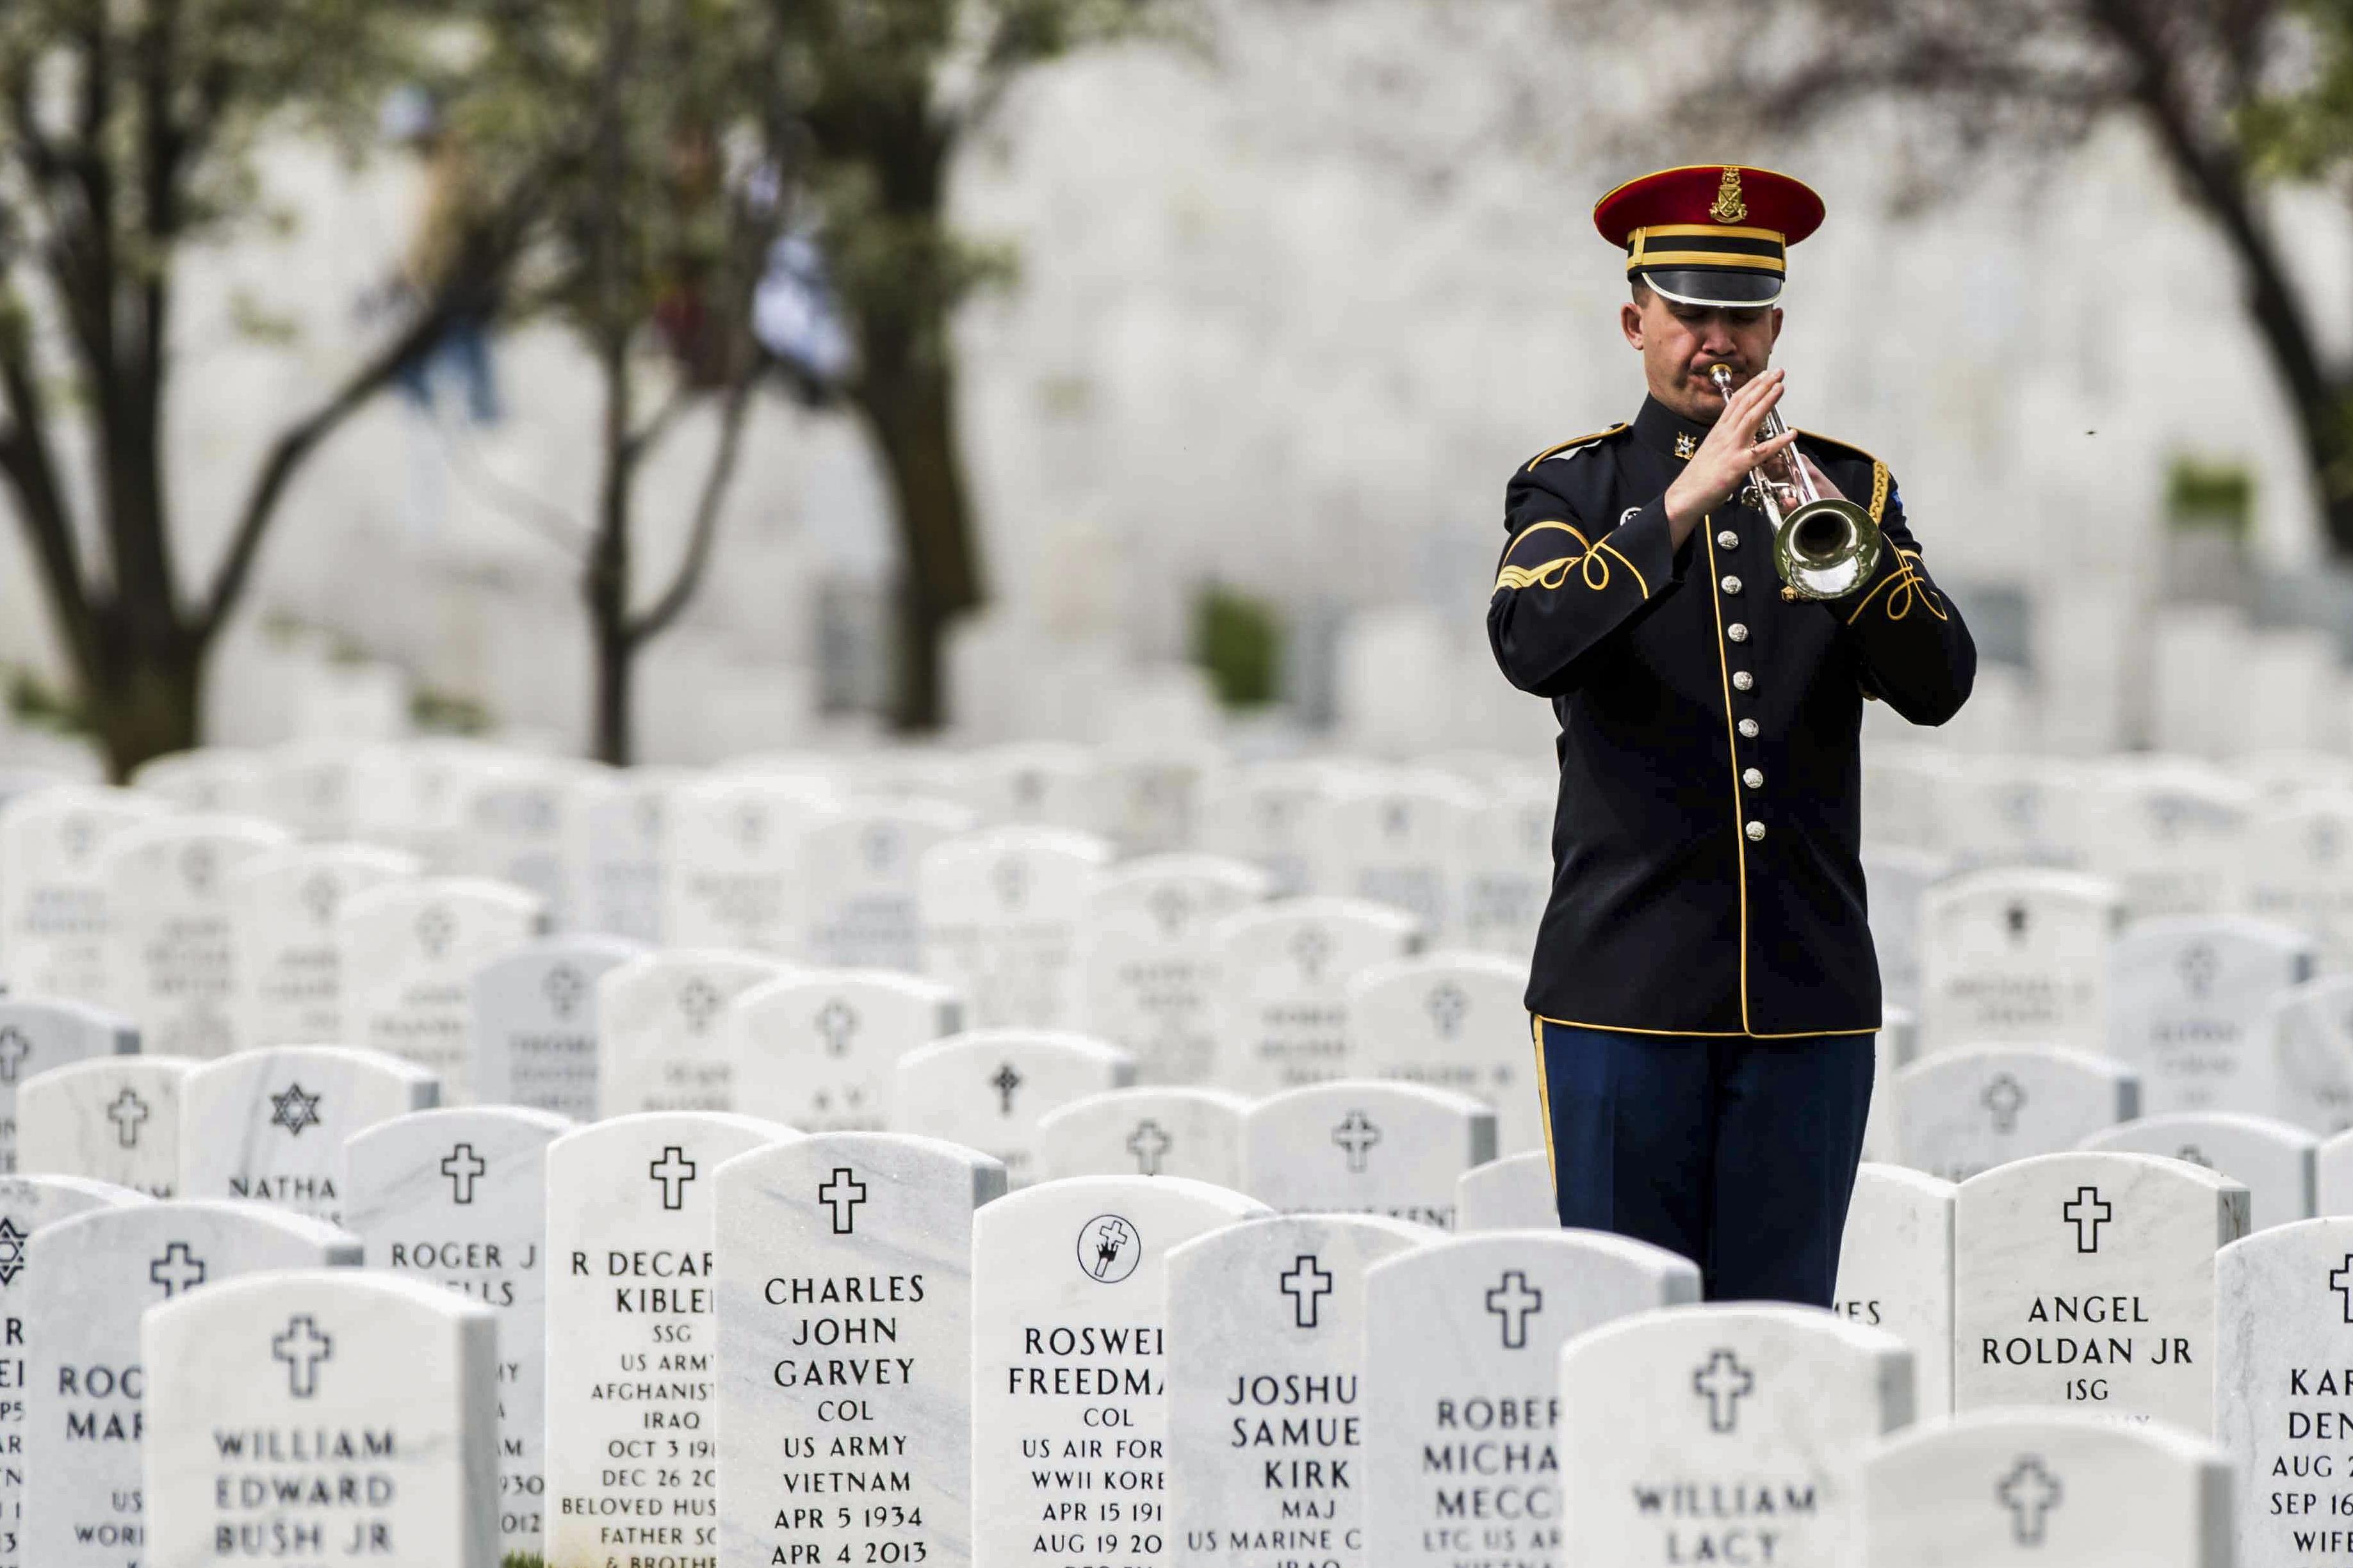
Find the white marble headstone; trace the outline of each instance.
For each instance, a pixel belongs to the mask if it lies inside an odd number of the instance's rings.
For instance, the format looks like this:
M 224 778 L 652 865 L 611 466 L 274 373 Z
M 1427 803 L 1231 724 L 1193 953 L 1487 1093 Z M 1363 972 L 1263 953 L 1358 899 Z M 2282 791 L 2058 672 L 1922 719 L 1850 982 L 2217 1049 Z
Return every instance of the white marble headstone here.
M 476 970 L 468 984 L 473 1070 L 477 1098 L 485 1104 L 516 1104 L 577 1119 L 592 1119 L 599 1110 L 597 982 L 607 973 L 646 953 L 643 945 L 624 938 L 591 932 L 575 932 L 543 939 L 493 960 Z
M 26 996 L 0 996 L 0 1175 L 18 1170 L 19 1090 L 37 1076 L 79 1061 L 137 1053 L 142 1044 L 136 1026 L 121 1016 L 81 1003 Z
M 1926 890 L 1954 869 L 1950 858 L 1938 853 L 1893 845 L 1865 844 L 1861 855 L 1868 892 L 1869 924 L 1881 973 L 1882 993 L 1886 1003 L 1910 1010 L 1917 1008 L 1922 988 L 1922 925 Z
M 575 832 L 567 819 L 581 799 L 573 787 L 582 776 L 601 770 L 577 760 L 532 755 L 506 755 L 463 777 L 458 785 L 456 867 L 459 871 L 522 888 L 541 898 L 551 929 L 571 930 L 580 897 L 573 883 L 574 864 L 567 851 Z
M 90 1058 L 33 1076 L 19 1092 L 19 1168 L 26 1173 L 87 1177 L 127 1187 L 153 1197 L 174 1197 L 179 1182 L 180 1094 L 187 1076 L 201 1064 L 190 1058 L 124 1055 Z
M 2199 764 L 2135 762 L 2125 768 L 2094 771 L 2080 800 L 2082 839 L 2087 868 L 2117 883 L 2129 919 L 2207 912 L 2223 908 L 2241 873 L 2242 837 L 2258 802 L 2253 788 Z
M 1493 1160 L 1464 1172 L 1457 1181 L 1457 1229 L 1465 1233 L 1491 1231 L 1547 1228 L 1558 1224 L 1558 1206 L 1549 1152 L 1541 1149 Z
M 363 845 L 319 844 L 287 847 L 253 858 L 228 878 L 229 919 L 235 946 L 238 1039 L 247 1047 L 332 1042 L 344 1038 L 345 1019 L 336 921 L 345 900 L 370 889 L 418 875 L 420 865 L 413 856 Z
M 2252 1228 L 2258 1229 L 2310 1217 L 2316 1212 L 2316 1161 L 2321 1141 L 2303 1129 L 2268 1118 L 2221 1113 L 2145 1117 L 2124 1122 L 2084 1140 L 2084 1149 L 2154 1154 L 2202 1165 L 2249 1189 Z
M 2216 1347 L 2214 1254 L 2248 1232 L 2247 1190 L 2200 1166 L 2141 1154 L 2080 1152 L 2042 1156 L 1996 1168 L 1961 1184 L 1956 1205 L 1955 1408 L 1965 1411 L 2000 1405 L 2072 1405 L 2124 1421 L 2164 1420 L 2202 1435 L 2211 1430 Z
M 1915 1019 L 1909 1012 L 1889 1003 L 1882 1007 L 1882 1027 L 1873 1038 L 1874 1071 L 1862 1144 L 1862 1159 L 1892 1163 L 1901 1156 L 1898 1145 L 1899 1121 L 1895 1093 L 1898 1074 L 1918 1058 L 1918 1034 Z
M 716 1424 L 720 1377 L 714 1340 L 715 1177 L 719 1166 L 739 1154 L 798 1136 L 781 1125 L 724 1113 L 680 1112 L 624 1115 L 585 1126 L 547 1147 L 548 1343 L 545 1554 L 550 1564 L 601 1563 L 615 1543 L 610 1530 L 630 1530 L 630 1542 L 711 1561 L 719 1550 Z
M 1082 1017 L 1089 1031 L 1135 1054 L 1143 1082 L 1188 1085 L 1205 1080 L 1216 1051 L 1214 1003 L 1220 979 L 1211 933 L 1219 920 L 1266 898 L 1271 879 L 1255 866 L 1221 857 L 1187 854 L 1153 857 L 1124 864 L 1105 874 L 1097 885 L 1082 924 Z
M 1866 1562 L 1926 1568 L 2232 1568 L 2229 1468 L 2212 1445 L 2161 1424 L 2129 1426 L 2073 1411 L 1989 1411 L 1900 1432 L 1865 1458 L 1863 1475 Z M 2265 1568 L 2282 1559 L 2241 1556 L 2236 1568 Z
M 674 947 L 651 952 L 606 972 L 596 983 L 595 1010 L 599 1040 L 597 1079 L 600 1107 L 607 1116 L 662 1111 L 723 1111 L 734 1109 L 732 1055 L 723 1022 L 729 1004 L 750 988 L 790 973 L 781 963 L 754 952 Z
M 147 1383 L 144 1489 L 148 1515 L 146 1568 L 179 1568 L 268 1558 L 312 1563 L 434 1564 L 438 1568 L 498 1568 L 495 1316 L 489 1309 L 434 1286 L 371 1271 L 325 1269 L 252 1275 L 178 1296 L 147 1312 L 142 1341 Z
M 879 970 L 812 970 L 763 982 L 737 994 L 722 1016 L 723 1047 L 733 1063 L 735 1105 L 745 1113 L 772 1117 L 807 1131 L 881 1131 L 892 1125 L 892 1098 L 898 1062 L 908 1051 L 956 1032 L 962 1027 L 962 1003 L 952 990 L 922 975 Z
M 2107 1054 L 2133 1067 L 2141 1079 L 2144 1115 L 2193 1111 L 2236 1111 L 2265 1116 L 2278 1115 L 2287 1101 L 2269 1025 L 2275 994 L 2311 977 L 2315 959 L 2310 941 L 2292 929 L 2238 917 L 2171 916 L 2137 922 L 2112 944 L 2107 991 Z
M 46 1226 L 98 1209 L 147 1205 L 141 1194 L 80 1176 L 0 1176 L 0 1348 L 12 1387 L 0 1392 L 0 1568 L 48 1568 L 22 1555 L 22 1510 L 28 1468 L 38 1457 L 26 1454 L 23 1398 L 26 1368 L 42 1354 L 29 1310 L 34 1305 L 35 1272 L 41 1265 L 29 1246 L 35 1234 Z
M 1987 1046 L 1933 1054 L 1895 1074 L 1893 1095 L 1897 1120 L 1896 1148 L 1903 1163 L 1956 1182 L 2010 1161 L 2076 1148 L 2089 1136 L 2138 1114 L 2138 1081 L 2123 1064 L 2078 1051 Z
M 665 824 L 669 792 L 690 775 L 677 769 L 639 767 L 591 773 L 575 779 L 569 787 L 573 798 L 566 810 L 570 881 L 577 898 L 576 922 L 580 930 L 655 945 L 663 939 Z
M 1241 1097 L 1216 1089 L 1160 1086 L 1123 1089 L 1084 1097 L 1052 1110 L 1039 1121 L 1034 1141 L 1039 1180 L 1116 1174 L 1181 1176 L 1241 1190 L 1242 1127 L 1249 1102 Z
M 1324 837 L 1324 816 L 1348 782 L 1358 777 L 1356 770 L 1323 761 L 1285 761 L 1254 763 L 1224 774 L 1210 791 L 1204 805 L 1201 832 L 1204 849 L 1258 866 L 1270 876 L 1271 897 L 1289 898 L 1324 889 L 1317 883 L 1319 852 Z
M 1088 748 L 1056 742 L 1029 742 L 995 745 L 964 757 L 954 777 L 960 799 L 979 812 L 987 826 L 1024 825 L 1083 829 L 1092 826 L 1095 817 L 1099 761 Z
M 1369 1216 L 1282 1216 L 1221 1227 L 1175 1248 L 1167 1260 L 1168 1538 L 1176 1565 L 1276 1568 L 1305 1559 L 1341 1568 L 1359 1568 L 1366 1561 L 1361 1465 L 1366 1416 L 1361 1394 L 1366 1351 L 1365 1271 L 1383 1259 L 1424 1244 L 1431 1233 L 1406 1223 Z
M 1460 938 L 1464 946 L 1525 963 L 1534 947 L 1537 930 L 1552 889 L 1552 835 L 1557 805 L 1557 787 L 1555 779 L 1509 777 L 1493 782 L 1487 800 L 1468 821 L 1469 842 L 1459 849 L 1462 889 Z
M 1872 1444 L 1912 1421 L 1915 1406 L 1912 1354 L 1895 1336 L 1807 1309 L 1771 1304 L 1676 1309 L 1629 1318 L 1570 1341 L 1559 1356 L 1562 1514 L 1561 1568 L 1621 1568 L 1631 1563 L 1756 1563 L 1837 1564 L 1852 1562 L 1862 1534 L 1862 1462 Z
M 366 1266 L 441 1284 L 500 1312 L 498 1383 L 500 1534 L 504 1552 L 538 1553 L 543 1534 L 543 1443 L 544 1433 L 546 1146 L 574 1125 L 565 1118 L 541 1110 L 498 1106 L 427 1110 L 395 1118 L 357 1132 L 347 1142 L 346 1224 L 364 1245 Z
M 273 824 L 252 818 L 187 816 L 135 825 L 111 837 L 100 857 L 109 913 L 108 990 L 111 1005 L 139 1025 L 144 1042 L 161 1054 L 213 1058 L 248 1043 L 238 1037 L 237 948 L 231 933 L 229 887 L 237 868 L 288 844 L 288 834 Z
M 1166 1258 L 1172 1248 L 1218 1227 L 1268 1213 L 1238 1193 L 1186 1179 L 1117 1176 L 1050 1182 L 1010 1194 L 979 1210 L 973 1237 L 975 1568 L 1052 1568 L 1100 1560 L 1143 1568 L 1167 1568 L 1174 1556 L 1166 1509 L 1168 1411 Z M 1102 1511 L 1115 1500 L 1122 1511 L 1113 1519 Z
M 2342 1504 L 2345 1427 L 2341 1413 L 2353 1371 L 2353 1217 L 2333 1216 L 2274 1226 L 2223 1247 L 2215 1263 L 2219 1338 L 2214 1436 L 2232 1461 L 2238 1561 L 2245 1568 L 2326 1561 L 2353 1551 L 2353 1526 Z
M 2253 914 L 2307 932 L 2316 942 L 2324 968 L 2340 972 L 2353 965 L 2353 796 L 2338 790 L 2285 802 L 2255 812 L 2241 839 L 2240 875 L 2244 904 Z
M 965 1144 L 1003 1162 L 1014 1187 L 1037 1180 L 1035 1145 L 1039 1122 L 1055 1109 L 1134 1082 L 1134 1063 L 1127 1052 L 1089 1037 L 1046 1029 L 1000 1028 L 969 1031 L 905 1052 L 898 1062 L 892 1095 L 894 1129 Z
M 349 742 L 331 741 L 294 741 L 270 749 L 260 760 L 261 774 L 252 810 L 276 821 L 306 842 L 331 843 L 349 837 L 353 823 L 353 773 L 360 752 Z
M 109 1005 L 107 958 L 109 923 L 101 851 L 110 838 L 129 827 L 169 815 L 169 804 L 130 790 L 76 785 L 45 789 L 10 799 L 0 809 L 0 972 L 16 993 Z
M 1068 1028 L 1080 1015 L 1080 935 L 1098 882 L 1112 856 L 1109 843 L 1092 836 L 1054 828 L 1010 826 L 985 830 L 942 843 L 925 853 L 917 870 L 924 973 L 958 991 L 967 1001 L 967 1024 L 974 1027 Z
M 802 934 L 799 895 L 807 833 L 839 813 L 829 790 L 803 778 L 736 776 L 685 782 L 669 792 L 664 816 L 663 941 L 670 945 L 796 956 Z
M 1367 1276 L 1362 1481 L 1369 1560 L 1382 1568 L 1435 1568 L 1465 1562 L 1556 1562 L 1563 1534 L 1556 1444 L 1564 1431 L 1556 1368 L 1560 1347 L 1575 1336 L 1619 1317 L 1699 1300 L 1699 1270 L 1685 1258 L 1627 1237 L 1554 1228 L 1443 1239 L 1375 1265 Z
M 841 1552 L 953 1568 L 971 1561 L 972 1237 L 975 1213 L 1006 1191 L 1003 1167 L 971 1151 L 931 1140 L 888 1133 L 835 1132 L 755 1149 L 717 1167 L 715 1238 L 721 1544 L 724 1561 L 834 1563 Z
M 182 1083 L 179 1196 L 252 1199 L 341 1225 L 346 1196 L 345 1141 L 369 1126 L 438 1104 L 440 1086 L 434 1076 L 406 1061 L 375 1052 L 334 1047 L 282 1047 L 248 1050 L 206 1064 L 188 1075 Z
M 137 792 L 159 797 L 183 812 L 268 815 L 262 791 L 267 769 L 260 755 L 237 747 L 207 746 L 153 757 L 132 770 L 129 782 Z
M 1335 801 L 1324 816 L 1317 881 L 1333 894 L 1383 904 L 1409 913 L 1432 944 L 1451 944 L 1462 940 L 1461 864 L 1486 800 L 1484 793 L 1450 776 L 1424 771 L 1403 770 L 1375 774 L 1367 790 L 1349 792 Z
M 1415 918 L 1403 911 L 1351 899 L 1303 898 L 1255 906 L 1220 922 L 1214 940 L 1220 962 L 1221 983 L 1218 1050 L 1208 1082 L 1238 1092 L 1263 1093 L 1354 1074 L 1346 985 L 1366 968 L 1415 952 L 1421 943 Z
M 2269 1028 L 2281 1092 L 2272 1113 L 2327 1135 L 2353 1128 L 2353 974 L 2327 974 L 2274 996 Z
M 1832 1310 L 1852 1321 L 1894 1333 L 1914 1351 L 1918 1409 L 1923 1417 L 1941 1415 L 1951 1410 L 1954 1348 L 1953 1307 L 1956 1185 L 1948 1182 L 1899 1166 L 1865 1163 L 1859 1168 L 1843 1233 Z
M 445 1103 L 462 1104 L 474 1099 L 470 984 L 476 970 L 534 940 L 545 928 L 545 907 L 537 895 L 508 884 L 467 878 L 431 878 L 386 883 L 349 897 L 336 917 L 346 1041 L 403 1058 L 440 1077 Z
M 1354 1077 L 1394 1079 L 1458 1092 L 1487 1104 L 1496 1114 L 1500 1152 L 1513 1153 L 1544 1148 L 1546 1131 L 1535 1069 L 1536 1047 L 1524 998 L 1529 983 L 1527 963 L 1457 950 L 1396 961 L 1362 971 L 1346 985 L 1348 1054 Z
M 1345 1079 L 1272 1094 L 1252 1105 L 1244 1121 L 1244 1189 L 1279 1212 L 1354 1213 L 1384 1215 L 1444 1229 L 1456 1228 L 1456 1184 L 1463 1173 L 1495 1158 L 1495 1114 L 1478 1101 L 1461 1094 L 1396 1082 Z
M 1993 1042 L 2044 1042 L 2096 1049 L 2105 1042 L 2105 971 L 2107 947 L 2122 919 L 2122 895 L 2112 882 L 2072 872 L 2008 868 L 1965 874 L 1940 881 L 1925 895 L 1921 931 L 1924 955 L 1920 1015 L 1924 1051 L 1929 1053 Z
M 934 847 L 976 826 L 976 814 L 966 806 L 934 800 L 861 801 L 810 827 L 803 839 L 804 868 L 797 894 L 800 924 L 788 950 L 802 963 L 830 967 L 914 971 L 921 969 L 920 925 L 917 906 L 917 868 L 922 856 Z
M 216 1201 L 186 1201 L 98 1207 L 42 1228 L 29 1251 L 25 1433 L 32 1459 L 21 1539 L 26 1561 L 52 1568 L 138 1568 L 144 1554 L 142 1486 L 144 1383 L 140 1338 L 142 1317 L 150 1306 L 255 1272 L 359 1265 L 362 1252 L 356 1239 L 327 1224 L 259 1205 Z

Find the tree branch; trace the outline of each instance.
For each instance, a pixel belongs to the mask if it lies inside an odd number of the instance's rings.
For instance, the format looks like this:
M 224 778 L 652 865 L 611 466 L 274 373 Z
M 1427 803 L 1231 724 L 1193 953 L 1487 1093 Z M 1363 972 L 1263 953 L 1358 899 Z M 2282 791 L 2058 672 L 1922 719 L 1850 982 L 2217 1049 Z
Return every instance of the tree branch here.
M 86 679 L 96 671 L 99 652 L 93 615 L 69 510 L 49 443 L 47 409 L 34 366 L 23 311 L 6 294 L 0 294 L 0 390 L 5 391 L 9 416 L 0 426 L 0 470 L 16 494 L 21 513 L 76 670 Z
M 699 496 L 687 552 L 671 583 L 653 605 L 625 626 L 625 636 L 633 644 L 640 644 L 659 635 L 678 618 L 693 596 L 707 568 L 714 543 L 721 508 L 734 474 L 752 392 L 764 363 L 756 353 L 751 353 L 730 387 L 723 411 L 719 440 Z

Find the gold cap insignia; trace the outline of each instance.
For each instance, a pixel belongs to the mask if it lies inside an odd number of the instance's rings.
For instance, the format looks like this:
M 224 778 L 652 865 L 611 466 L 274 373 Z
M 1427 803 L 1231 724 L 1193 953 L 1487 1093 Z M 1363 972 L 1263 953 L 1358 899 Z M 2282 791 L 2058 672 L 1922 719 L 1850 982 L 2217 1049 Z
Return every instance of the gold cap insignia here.
M 1716 200 L 1708 211 L 1717 223 L 1727 224 L 1738 223 L 1747 216 L 1747 209 L 1742 196 L 1740 170 L 1736 166 L 1724 166 Z

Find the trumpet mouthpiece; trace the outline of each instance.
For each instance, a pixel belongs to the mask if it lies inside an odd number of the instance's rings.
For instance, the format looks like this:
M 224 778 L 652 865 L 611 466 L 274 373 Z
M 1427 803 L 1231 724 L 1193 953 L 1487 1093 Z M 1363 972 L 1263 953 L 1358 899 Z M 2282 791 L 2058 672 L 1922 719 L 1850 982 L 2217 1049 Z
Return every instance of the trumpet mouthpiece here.
M 1732 373 L 1725 364 L 1719 363 L 1710 367 L 1709 374 L 1714 382 L 1719 388 L 1729 391 L 1732 382 Z

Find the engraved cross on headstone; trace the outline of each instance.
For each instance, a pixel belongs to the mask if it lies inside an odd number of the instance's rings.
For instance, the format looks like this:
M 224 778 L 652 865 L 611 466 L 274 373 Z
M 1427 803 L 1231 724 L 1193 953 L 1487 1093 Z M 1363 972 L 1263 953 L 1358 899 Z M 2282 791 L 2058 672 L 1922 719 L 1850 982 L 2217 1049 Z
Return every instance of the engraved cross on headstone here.
M 1694 1372 L 1694 1393 L 1708 1401 L 1710 1430 L 1727 1435 L 1736 1429 L 1738 1401 L 1754 1392 L 1755 1377 L 1753 1372 L 1740 1365 L 1736 1352 L 1721 1349 L 1713 1352 L 1707 1363 Z
M 833 1169 L 827 1183 L 818 1190 L 818 1200 L 830 1207 L 833 1235 L 854 1235 L 856 1208 L 867 1199 L 867 1188 L 856 1176 L 853 1168 L 838 1167 Z
M 1381 1141 L 1380 1131 L 1360 1110 L 1352 1110 L 1343 1122 L 1333 1130 L 1333 1142 L 1346 1152 L 1349 1170 L 1352 1173 L 1361 1173 L 1366 1170 L 1369 1151 Z
M 1527 1320 L 1542 1310 L 1544 1299 L 1541 1290 L 1529 1287 L 1524 1270 L 1512 1269 L 1503 1272 L 1498 1283 L 1484 1293 L 1485 1310 L 1500 1320 L 1502 1344 L 1506 1349 L 1525 1349 L 1527 1343 Z
M 2059 1481 L 2049 1474 L 2041 1458 L 2023 1457 L 1997 1488 L 1998 1500 L 2012 1515 L 2014 1542 L 2022 1545 L 2042 1545 L 2047 1513 L 2060 1503 L 2064 1493 Z
M 548 971 L 543 981 L 543 994 L 558 1019 L 569 1019 L 576 1006 L 586 994 L 587 984 L 586 977 L 571 963 L 560 963 Z
M 1000 1099 L 1000 1114 L 1009 1116 L 1012 1111 L 1013 1095 L 1024 1081 L 1009 1061 L 1001 1065 L 998 1071 L 988 1082 L 988 1087 L 996 1090 Z
M 137 1148 L 141 1127 L 152 1115 L 151 1108 L 132 1089 L 126 1086 L 108 1108 L 107 1117 L 117 1128 L 121 1148 Z
M 700 975 L 688 980 L 681 988 L 678 997 L 680 1009 L 691 1031 L 698 1035 L 703 1033 L 723 1004 L 715 987 Z
M 273 1358 L 289 1365 L 290 1394 L 297 1398 L 310 1399 L 317 1394 L 317 1366 L 332 1357 L 332 1338 L 319 1331 L 311 1314 L 297 1314 L 291 1318 L 285 1331 L 272 1338 Z
M 163 1256 L 150 1261 L 150 1278 L 152 1282 L 163 1287 L 165 1298 L 169 1299 L 206 1280 L 207 1266 L 202 1259 L 195 1258 L 188 1244 L 182 1241 L 174 1241 L 168 1244 Z
M 1434 988 L 1426 999 L 1426 1010 L 1441 1037 L 1448 1039 L 1455 1038 L 1469 1010 L 1469 998 L 1460 986 L 1447 981 Z
M 2013 1133 L 2017 1131 L 2017 1117 L 2027 1099 L 2022 1088 L 2012 1074 L 2005 1072 L 1996 1076 L 1988 1085 L 1981 1097 L 1981 1102 L 1991 1113 L 1995 1131 L 2006 1135 Z
M 12 1026 L 0 1028 L 0 1082 L 13 1083 L 17 1081 L 20 1066 L 32 1051 L 32 1045 L 20 1029 Z
M 1137 1160 L 1138 1173 L 1148 1176 L 1159 1174 L 1163 1157 L 1173 1145 L 1173 1140 L 1154 1120 L 1146 1119 L 1138 1124 L 1126 1141 L 1125 1147 Z
M 488 1164 L 472 1148 L 470 1142 L 459 1142 L 439 1165 L 440 1173 L 452 1182 L 452 1202 L 459 1205 L 470 1205 L 473 1200 L 475 1180 L 487 1172 Z
M 696 1164 L 685 1157 L 681 1145 L 665 1146 L 662 1156 L 649 1166 L 649 1176 L 662 1186 L 664 1210 L 682 1209 L 685 1185 L 696 1178 Z
M 814 1017 L 814 1027 L 824 1042 L 828 1055 L 837 1058 L 845 1055 L 860 1023 L 856 1012 L 839 997 L 828 1001 Z
M 1334 1289 L 1335 1277 L 1321 1268 L 1317 1255 L 1297 1256 L 1293 1268 L 1279 1278 L 1281 1292 L 1291 1299 L 1294 1309 L 1294 1326 L 1303 1329 L 1318 1328 L 1320 1300 Z
M 2092 1254 L 2099 1250 L 2099 1226 L 2112 1219 L 2114 1205 L 2101 1199 L 2095 1186 L 2079 1187 L 2076 1196 L 2063 1207 L 2063 1219 L 2077 1227 L 2078 1253 Z
M 2340 1266 L 2330 1273 L 2327 1286 L 2341 1297 L 2343 1303 L 2344 1321 L 2353 1325 L 2353 1253 L 2348 1253 Z

